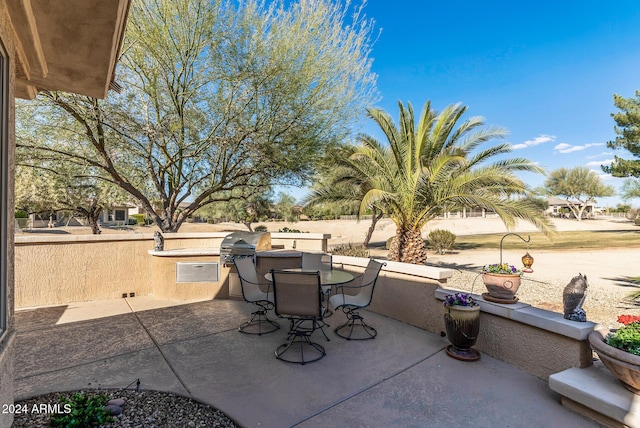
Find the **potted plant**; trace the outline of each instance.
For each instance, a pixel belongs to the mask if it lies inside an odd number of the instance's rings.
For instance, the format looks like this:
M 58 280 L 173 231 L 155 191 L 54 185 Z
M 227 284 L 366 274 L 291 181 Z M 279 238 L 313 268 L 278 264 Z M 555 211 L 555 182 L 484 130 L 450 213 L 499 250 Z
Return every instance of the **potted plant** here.
M 487 300 L 499 303 L 515 303 L 518 299 L 516 295 L 521 282 L 522 271 L 514 266 L 507 263 L 486 264 L 482 269 L 483 273 L 482 279 L 487 289 L 488 293 L 483 293 L 482 297 Z
M 626 388 L 635 394 L 640 395 L 640 317 L 628 315 L 623 315 L 618 317 L 618 321 L 625 325 L 619 329 L 610 331 L 602 329 L 591 332 L 589 336 L 589 341 L 592 348 L 598 355 L 603 364 L 621 381 Z
M 451 344 L 446 349 L 446 353 L 453 358 L 464 361 L 474 361 L 480 359 L 480 352 L 472 348 L 475 343 L 479 332 L 480 312 L 480 307 L 471 294 L 465 293 L 446 294 L 443 303 L 445 307 L 444 319 L 446 331 L 446 335 Z

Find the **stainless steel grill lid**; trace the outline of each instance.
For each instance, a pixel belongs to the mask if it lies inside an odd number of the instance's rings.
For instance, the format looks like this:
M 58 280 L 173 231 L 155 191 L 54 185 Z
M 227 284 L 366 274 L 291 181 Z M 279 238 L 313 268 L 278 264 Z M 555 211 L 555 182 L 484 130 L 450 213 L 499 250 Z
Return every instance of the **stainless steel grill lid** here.
M 267 232 L 236 231 L 226 236 L 221 243 L 220 254 L 221 261 L 225 264 L 232 264 L 234 256 L 254 256 L 256 251 L 267 250 L 271 249 L 271 235 Z

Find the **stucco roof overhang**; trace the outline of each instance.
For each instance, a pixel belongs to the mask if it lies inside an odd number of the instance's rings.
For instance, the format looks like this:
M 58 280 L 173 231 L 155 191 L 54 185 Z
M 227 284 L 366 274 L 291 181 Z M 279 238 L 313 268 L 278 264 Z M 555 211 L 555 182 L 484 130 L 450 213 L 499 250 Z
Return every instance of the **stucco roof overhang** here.
M 130 0 L 4 0 L 16 37 L 16 97 L 33 99 L 39 90 L 57 90 L 76 93 L 98 98 L 104 98 L 114 77 L 115 68 L 121 46 L 130 4 Z

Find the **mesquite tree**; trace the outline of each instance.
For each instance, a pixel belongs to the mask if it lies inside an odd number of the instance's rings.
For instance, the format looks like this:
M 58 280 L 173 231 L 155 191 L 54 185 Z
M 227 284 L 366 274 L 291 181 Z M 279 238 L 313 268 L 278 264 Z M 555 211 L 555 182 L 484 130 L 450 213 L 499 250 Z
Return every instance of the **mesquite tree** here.
M 348 137 L 354 120 L 375 100 L 375 75 L 370 71 L 373 25 L 358 8 L 328 0 L 282 1 L 271 2 L 218 0 L 156 0 L 133 3 L 118 69 L 118 80 L 124 91 L 101 100 L 62 93 L 44 92 L 33 102 L 22 102 L 16 142 L 28 165 L 38 166 L 42 161 L 87 167 L 94 178 L 122 187 L 139 203 L 163 232 L 176 232 L 189 215 L 210 203 L 248 198 L 276 184 L 304 184 L 314 169 L 316 160 L 326 148 Z

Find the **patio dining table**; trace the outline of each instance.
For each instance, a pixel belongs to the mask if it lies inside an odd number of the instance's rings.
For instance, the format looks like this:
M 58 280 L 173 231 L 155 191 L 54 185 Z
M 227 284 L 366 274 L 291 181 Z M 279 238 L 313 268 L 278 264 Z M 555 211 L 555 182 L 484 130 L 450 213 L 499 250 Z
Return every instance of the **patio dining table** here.
M 333 270 L 315 270 L 296 268 L 290 269 L 284 269 L 284 271 L 297 272 L 319 272 L 320 276 L 321 286 L 325 287 L 329 287 L 343 284 L 348 282 L 354 279 L 354 274 L 345 271 L 332 269 Z M 265 274 L 265 279 L 271 282 L 272 281 L 272 277 L 270 272 Z
M 354 274 L 346 271 L 332 269 L 330 270 L 317 270 L 298 268 L 291 268 L 289 269 L 283 269 L 283 271 L 296 272 L 319 272 L 321 285 L 325 294 L 326 302 L 326 310 L 325 317 L 329 317 L 334 313 L 328 306 L 328 300 L 332 287 L 335 286 L 344 284 L 354 279 Z M 272 283 L 272 274 L 269 272 L 264 275 L 266 280 Z

